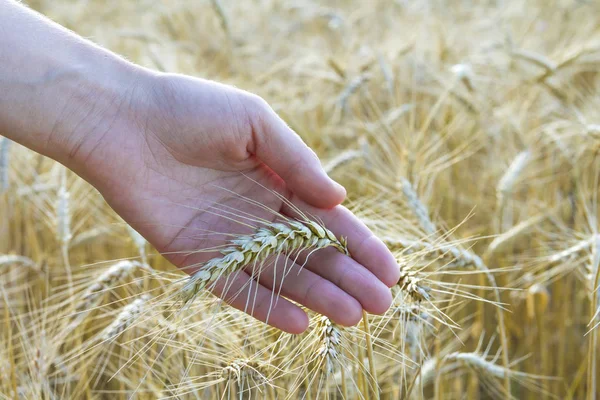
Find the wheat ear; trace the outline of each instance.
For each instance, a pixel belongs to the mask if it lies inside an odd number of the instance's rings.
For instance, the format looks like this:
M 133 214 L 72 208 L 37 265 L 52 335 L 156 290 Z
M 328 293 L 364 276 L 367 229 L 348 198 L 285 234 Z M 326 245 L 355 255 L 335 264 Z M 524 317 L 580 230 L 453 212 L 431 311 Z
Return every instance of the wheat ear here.
M 345 254 L 349 254 L 347 248 L 346 242 L 344 238 L 338 240 L 332 232 L 316 222 L 308 220 L 303 222 L 296 220 L 289 220 L 284 223 L 272 223 L 265 227 L 260 228 L 251 235 L 237 237 L 229 242 L 229 246 L 221 251 L 222 256 L 214 258 L 204 263 L 199 270 L 189 277 L 181 292 L 181 297 L 185 303 L 191 300 L 202 290 L 211 286 L 220 278 L 228 277 L 235 272 L 240 270 L 246 265 L 259 264 L 265 261 L 270 255 L 285 253 L 296 253 L 303 250 L 317 250 L 332 247 Z
M 347 164 L 356 159 L 363 157 L 365 155 L 363 151 L 359 150 L 350 149 L 342 152 L 328 161 L 323 167 L 325 171 L 329 174 L 335 170 Z
M 132 325 L 135 321 L 143 312 L 147 302 L 151 299 L 150 295 L 145 294 L 135 300 L 131 303 L 125 306 L 114 321 L 110 325 L 106 327 L 101 336 L 101 338 L 105 341 L 113 340 Z
M 512 195 L 516 181 L 532 159 L 532 155 L 530 151 L 526 150 L 521 152 L 514 158 L 509 167 L 499 181 L 496 188 L 498 205 L 498 211 L 500 216 L 500 220 L 503 230 L 507 230 L 505 228 L 511 224 L 512 216 L 506 208 L 507 199 Z
M 263 367 L 260 362 L 247 359 L 236 359 L 221 369 L 221 378 L 225 380 L 234 380 L 240 383 L 247 378 L 264 380 Z
M 29 258 L 24 256 L 12 255 L 0 255 L 0 267 L 15 264 L 21 264 L 33 269 L 37 269 L 37 266 L 35 262 Z
M 86 289 L 81 298 L 81 301 L 77 307 L 78 311 L 85 311 L 98 304 L 102 296 L 109 290 L 127 277 L 131 275 L 135 269 L 141 267 L 140 263 L 124 260 L 113 265 L 105 271 Z
M 425 232 L 430 235 L 434 234 L 437 230 L 435 224 L 431 221 L 427 207 L 421 202 L 411 183 L 406 178 L 400 178 L 400 186 L 409 206 L 412 210 L 421 226 Z
M 320 346 L 318 349 L 316 354 L 317 358 L 323 360 L 322 369 L 326 374 L 332 374 L 335 370 L 335 363 L 341 353 L 341 330 L 327 317 L 321 316 L 318 321 L 315 329 L 316 329 Z
M 430 288 L 422 284 L 422 279 L 417 271 L 411 270 L 410 268 L 400 265 L 400 278 L 397 285 L 400 289 L 408 294 L 413 300 L 417 302 L 426 301 L 430 299 Z
M 448 253 L 454 257 L 454 261 L 449 265 L 461 268 L 468 267 L 472 267 L 482 272 L 487 278 L 493 288 L 495 299 L 499 305 L 501 302 L 501 297 L 494 277 L 487 266 L 479 256 L 469 251 L 463 250 L 455 246 L 451 245 L 447 249 Z M 404 178 L 400 179 L 401 188 L 407 200 L 409 206 L 413 211 L 424 231 L 430 235 L 434 235 L 437 230 L 429 215 L 427 208 L 420 200 L 410 181 Z M 508 342 L 502 309 L 496 308 L 496 316 L 499 327 L 500 341 L 502 352 L 502 359 L 504 368 L 508 370 Z M 411 279 L 402 283 L 408 289 L 411 296 L 422 294 L 417 290 L 420 287 L 411 285 L 415 281 L 409 272 L 406 276 Z M 505 391 L 510 394 L 510 380 L 507 374 L 504 380 Z

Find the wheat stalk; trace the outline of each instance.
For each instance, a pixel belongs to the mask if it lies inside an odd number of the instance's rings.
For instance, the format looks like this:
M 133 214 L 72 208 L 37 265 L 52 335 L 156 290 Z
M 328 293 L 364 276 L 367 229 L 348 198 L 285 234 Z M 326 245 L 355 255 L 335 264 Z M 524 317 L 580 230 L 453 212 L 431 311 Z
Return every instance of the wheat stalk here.
M 241 236 L 229 241 L 229 246 L 221 251 L 222 257 L 213 258 L 202 265 L 199 270 L 189 277 L 181 292 L 182 300 L 186 303 L 194 298 L 201 290 L 211 287 L 218 279 L 227 277 L 239 270 L 246 265 L 255 265 L 264 262 L 269 256 L 284 253 L 297 253 L 303 250 L 317 250 L 332 247 L 345 254 L 349 254 L 347 249 L 346 240 L 342 238 L 338 240 L 332 232 L 316 222 L 308 220 L 303 222 L 296 220 L 290 220 L 285 223 L 272 223 L 265 227 L 260 228 L 251 235 Z

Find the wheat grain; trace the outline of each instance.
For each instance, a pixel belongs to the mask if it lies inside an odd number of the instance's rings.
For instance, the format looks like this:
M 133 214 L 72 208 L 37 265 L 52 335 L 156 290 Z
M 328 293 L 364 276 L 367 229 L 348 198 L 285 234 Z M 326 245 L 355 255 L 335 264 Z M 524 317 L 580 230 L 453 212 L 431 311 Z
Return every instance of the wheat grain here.
M 229 242 L 230 246 L 221 251 L 224 256 L 214 258 L 203 264 L 197 272 L 190 276 L 181 291 L 182 299 L 187 302 L 193 299 L 200 291 L 213 285 L 218 279 L 227 277 L 239 270 L 246 265 L 259 265 L 270 256 L 284 253 L 291 254 L 304 250 L 317 250 L 332 247 L 343 253 L 348 254 L 346 243 L 344 237 L 338 240 L 333 233 L 323 226 L 313 221 L 306 221 L 290 220 L 285 223 L 273 223 L 266 227 L 259 228 L 254 234 L 250 235 L 237 237 Z

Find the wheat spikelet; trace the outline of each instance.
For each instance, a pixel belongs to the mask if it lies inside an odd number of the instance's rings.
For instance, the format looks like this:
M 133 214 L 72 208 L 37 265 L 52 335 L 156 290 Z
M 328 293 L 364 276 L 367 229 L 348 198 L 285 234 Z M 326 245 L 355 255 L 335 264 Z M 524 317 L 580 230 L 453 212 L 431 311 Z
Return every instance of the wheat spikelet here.
M 346 112 L 349 98 L 364 84 L 368 81 L 369 77 L 364 74 L 356 77 L 349 82 L 340 95 L 338 101 L 339 106 L 344 113 Z
M 487 360 L 485 356 L 476 352 L 453 352 L 444 357 L 447 360 L 454 360 L 462 362 L 468 366 L 482 373 L 488 374 L 500 379 L 502 379 L 506 373 L 512 378 L 521 377 L 525 377 L 532 378 L 530 374 L 525 373 L 508 369 L 494 363 L 493 360 Z
M 260 362 L 247 359 L 236 359 L 221 369 L 221 378 L 225 380 L 234 380 L 240 383 L 246 379 L 260 380 L 264 380 L 265 374 L 264 376 L 263 366 Z
M 414 300 L 418 302 L 425 301 L 430 299 L 430 289 L 422 284 L 422 278 L 420 277 L 418 272 L 414 271 L 409 268 L 400 266 L 401 273 L 400 278 L 397 285 L 401 290 L 405 292 Z
M 596 237 L 598 235 L 594 235 L 587 239 L 580 241 L 574 245 L 553 255 L 547 258 L 550 263 L 556 263 L 574 257 L 581 252 L 586 250 L 595 243 Z
M 124 307 L 117 317 L 110 325 L 106 327 L 104 331 L 101 335 L 102 340 L 107 341 L 112 340 L 118 336 L 132 325 L 143 311 L 146 304 L 150 299 L 150 296 L 146 294 L 136 299 L 131 303 Z
M 342 152 L 327 162 L 323 167 L 325 171 L 329 174 L 340 167 L 345 165 L 350 162 L 356 159 L 364 156 L 364 153 L 360 150 L 350 149 Z
M 437 230 L 435 225 L 430 218 L 428 209 L 420 200 L 410 181 L 404 178 L 400 178 L 400 186 L 403 193 L 407 200 L 409 206 L 415 215 L 424 232 L 430 235 L 434 234 Z
M 526 167 L 530 161 L 532 156 L 530 151 L 526 150 L 519 153 L 514 159 L 507 170 L 500 179 L 496 189 L 499 197 L 509 195 L 512 193 L 514 185 L 517 179 L 522 172 Z
M 124 260 L 113 265 L 101 274 L 85 291 L 81 297 L 81 301 L 78 305 L 77 310 L 82 311 L 88 309 L 96 305 L 105 292 L 109 290 L 127 277 L 132 274 L 135 269 L 141 267 L 140 263 Z
M 316 357 L 324 362 L 321 365 L 323 371 L 327 374 L 333 373 L 335 369 L 335 363 L 341 353 L 341 330 L 328 318 L 324 316 L 320 316 L 315 328 L 316 329 L 320 346 L 317 351 Z
M 0 194 L 6 192 L 9 188 L 9 153 L 11 142 L 8 138 L 0 137 Z
M 516 240 L 529 233 L 533 227 L 546 219 L 548 215 L 539 215 L 521 222 L 495 238 L 489 245 L 486 251 L 486 256 L 489 256 L 494 253 L 499 253 L 516 241 Z
M 304 222 L 296 220 L 290 220 L 285 223 L 273 223 L 265 227 L 259 228 L 254 234 L 250 235 L 237 237 L 229 242 L 230 246 L 221 251 L 224 256 L 214 258 L 203 264 L 198 271 L 189 277 L 181 292 L 182 298 L 186 303 L 191 300 L 202 290 L 212 285 L 220 278 L 227 277 L 239 270 L 246 265 L 259 264 L 263 262 L 271 255 L 285 253 L 296 253 L 303 250 L 317 250 L 332 247 L 345 254 L 349 254 L 344 238 L 338 240 L 333 233 L 316 222 L 308 220 Z

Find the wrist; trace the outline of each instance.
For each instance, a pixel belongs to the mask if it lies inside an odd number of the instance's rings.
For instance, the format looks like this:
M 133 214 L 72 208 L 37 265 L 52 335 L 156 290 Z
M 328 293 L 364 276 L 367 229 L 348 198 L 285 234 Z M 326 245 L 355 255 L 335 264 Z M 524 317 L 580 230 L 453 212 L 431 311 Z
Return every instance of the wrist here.
M 110 52 L 103 49 L 16 3 L 0 3 L 0 20 L 7 25 L 0 36 L 0 106 L 0 133 L 40 153 L 55 159 L 73 169 L 80 170 L 101 136 L 105 136 L 118 121 L 125 108 L 133 109 L 142 97 L 136 95 L 136 89 L 150 72 L 132 64 Z M 23 27 L 29 28 L 24 33 Z
M 77 172 L 84 172 L 87 163 L 103 141 L 117 141 L 123 132 L 123 125 L 126 119 L 138 116 L 144 99 L 140 92 L 148 85 L 144 83 L 152 73 L 127 62 L 114 55 L 110 54 L 99 57 L 92 61 L 83 61 L 70 64 L 57 73 L 54 82 L 46 86 L 44 103 L 51 102 L 51 98 L 60 98 L 59 107 L 52 106 L 52 114 L 44 128 L 45 139 L 43 153 L 53 158 Z

